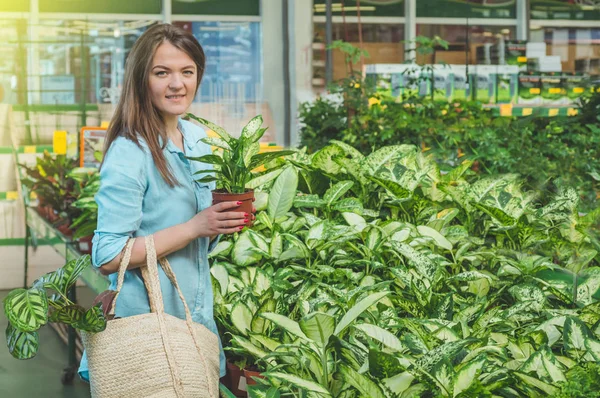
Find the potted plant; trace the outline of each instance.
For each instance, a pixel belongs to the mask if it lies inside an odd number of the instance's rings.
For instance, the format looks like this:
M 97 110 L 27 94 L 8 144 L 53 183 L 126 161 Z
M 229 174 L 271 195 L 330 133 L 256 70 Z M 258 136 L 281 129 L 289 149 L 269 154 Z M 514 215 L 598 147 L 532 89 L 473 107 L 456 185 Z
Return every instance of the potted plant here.
M 70 228 L 74 229 L 73 240 L 77 241 L 79 252 L 86 254 L 91 254 L 91 242 L 97 223 L 98 207 L 94 197 L 98 191 L 100 186 L 100 177 L 97 171 L 89 175 L 86 178 L 81 184 L 83 186 L 76 201 L 71 206 L 77 209 L 81 212 L 73 221 Z
M 295 153 L 293 150 L 286 150 L 260 153 L 260 145 L 259 141 L 267 129 L 262 127 L 263 120 L 261 115 L 254 117 L 242 130 L 240 137 L 236 138 L 231 135 L 223 128 L 209 121 L 188 113 L 187 116 L 214 131 L 220 137 L 203 137 L 202 142 L 220 149 L 219 153 L 197 157 L 189 157 L 190 160 L 197 161 L 215 166 L 215 169 L 200 170 L 195 174 L 208 174 L 197 181 L 204 183 L 218 181 L 218 189 L 213 192 L 213 203 L 215 204 L 226 201 L 237 201 L 242 203 L 236 211 L 251 213 L 254 196 L 254 190 L 248 187 L 254 186 L 253 181 L 260 178 L 260 183 L 263 184 L 276 177 L 277 173 L 266 173 L 254 172 L 254 170 L 270 161 L 279 157 Z
M 96 304 L 87 310 L 69 300 L 68 293 L 86 267 L 92 266 L 90 257 L 86 255 L 69 262 L 63 267 L 47 274 L 36 280 L 29 289 L 21 288 L 12 290 L 3 301 L 5 314 L 9 322 L 6 332 L 6 338 L 9 351 L 14 358 L 21 359 L 30 359 L 36 355 L 39 345 L 39 336 L 37 330 L 48 322 L 54 322 L 67 324 L 77 329 L 94 333 L 103 331 L 106 326 L 106 320 L 104 316 L 101 303 Z

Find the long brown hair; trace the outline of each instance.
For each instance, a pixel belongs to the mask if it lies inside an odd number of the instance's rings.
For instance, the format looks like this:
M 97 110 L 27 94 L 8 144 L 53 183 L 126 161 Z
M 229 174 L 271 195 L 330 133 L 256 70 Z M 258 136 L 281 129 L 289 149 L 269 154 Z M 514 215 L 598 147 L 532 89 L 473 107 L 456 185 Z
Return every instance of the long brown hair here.
M 164 122 L 160 114 L 153 104 L 149 90 L 149 80 L 153 57 L 158 46 L 166 41 L 187 54 L 195 62 L 197 69 L 197 82 L 196 93 L 200 85 L 205 67 L 205 56 L 201 46 L 192 34 L 179 27 L 168 24 L 159 24 L 151 27 L 139 37 L 133 46 L 126 61 L 123 87 L 119 102 L 111 121 L 105 138 L 104 151 L 106 153 L 116 138 L 122 136 L 131 140 L 141 148 L 139 137 L 145 141 L 150 151 L 156 166 L 166 183 L 172 187 L 179 184 L 164 156 L 163 150 L 168 141 Z M 162 146 L 158 138 L 162 137 Z

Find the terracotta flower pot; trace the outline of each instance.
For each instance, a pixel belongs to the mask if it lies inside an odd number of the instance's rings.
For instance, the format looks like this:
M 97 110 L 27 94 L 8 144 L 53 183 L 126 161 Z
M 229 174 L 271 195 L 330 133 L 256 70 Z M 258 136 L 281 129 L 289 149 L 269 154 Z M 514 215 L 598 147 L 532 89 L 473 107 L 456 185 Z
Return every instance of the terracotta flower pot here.
M 252 378 L 254 377 L 261 378 L 265 378 L 263 377 L 261 372 L 253 370 L 245 369 L 244 370 L 244 374 L 246 378 L 246 381 L 247 385 L 255 385 L 258 383 Z
M 242 194 L 234 194 L 226 192 L 223 190 L 217 190 L 212 192 L 213 204 L 217 204 L 223 202 L 231 201 L 238 202 L 243 202 L 238 208 L 234 208 L 229 211 L 242 212 L 249 214 L 253 213 L 252 212 L 253 208 L 254 190 L 249 190 Z M 247 226 L 250 227 L 252 226 L 252 221 L 250 218 Z
M 232 393 L 238 397 L 247 397 L 246 386 L 246 381 L 243 370 L 231 362 L 227 361 L 226 364 L 227 373 L 225 377 L 227 383 L 224 383 Z
M 73 234 L 73 230 L 71 229 L 70 228 L 68 223 L 63 223 L 56 227 L 56 229 L 66 237 L 71 237 Z
M 83 237 L 78 239 L 78 249 L 80 253 L 85 254 L 91 254 L 92 250 L 92 243 L 93 235 L 88 235 L 90 236 Z

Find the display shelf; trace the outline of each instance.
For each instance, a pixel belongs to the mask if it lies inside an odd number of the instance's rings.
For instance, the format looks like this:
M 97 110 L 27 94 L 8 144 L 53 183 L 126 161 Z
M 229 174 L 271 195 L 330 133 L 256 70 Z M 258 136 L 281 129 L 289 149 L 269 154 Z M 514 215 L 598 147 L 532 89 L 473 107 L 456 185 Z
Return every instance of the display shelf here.
M 8 146 L 0 147 L 0 154 L 12 154 L 16 151 L 19 154 L 43 153 L 46 151 L 53 153 L 53 145 L 25 145 L 23 146 L 19 146 L 15 148 Z
M 32 207 L 27 207 L 27 224 L 30 229 L 32 237 L 32 241 L 39 245 L 42 240 L 49 245 L 67 262 L 78 258 L 82 255 L 76 248 L 77 242 L 72 240 L 57 230 Z M 81 278 L 86 285 L 98 294 L 107 289 L 109 285 L 108 279 L 104 276 L 94 267 L 87 267 L 82 274 Z
M 80 112 L 84 110 L 87 111 L 98 111 L 98 104 L 85 104 L 85 108 L 81 104 L 63 105 L 58 105 L 50 104 L 52 105 L 42 104 L 31 104 L 27 105 L 15 104 L 13 107 L 13 111 L 20 111 L 22 112 L 26 110 L 30 112 L 44 112 L 49 113 L 60 112 L 58 113 L 67 112 Z
M 579 112 L 578 108 L 571 106 L 547 106 L 525 105 L 499 104 L 490 104 L 483 107 L 489 109 L 494 113 L 495 116 L 505 116 L 524 117 L 528 116 L 547 117 L 556 117 L 575 116 Z

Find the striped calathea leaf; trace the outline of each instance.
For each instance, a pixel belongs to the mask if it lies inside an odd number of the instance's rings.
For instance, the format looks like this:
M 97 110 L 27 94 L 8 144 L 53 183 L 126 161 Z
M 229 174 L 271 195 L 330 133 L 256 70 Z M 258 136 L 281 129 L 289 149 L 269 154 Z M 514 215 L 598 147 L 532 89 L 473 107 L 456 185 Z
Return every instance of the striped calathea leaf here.
M 7 343 L 10 352 L 16 359 L 30 359 L 36 355 L 39 344 L 39 337 L 37 330 L 48 322 L 63 323 L 88 332 L 99 332 L 104 330 L 106 326 L 106 321 L 100 304 L 86 310 L 72 302 L 68 297 L 68 291 L 72 288 L 83 271 L 91 264 L 89 256 L 83 256 L 69 262 L 63 267 L 44 275 L 33 283 L 33 286 L 27 289 L 21 288 L 10 291 L 3 301 L 5 314 L 9 322 L 6 332 Z

